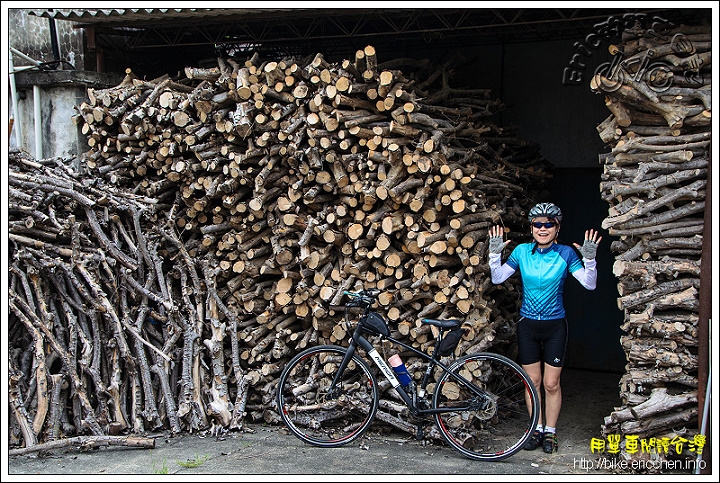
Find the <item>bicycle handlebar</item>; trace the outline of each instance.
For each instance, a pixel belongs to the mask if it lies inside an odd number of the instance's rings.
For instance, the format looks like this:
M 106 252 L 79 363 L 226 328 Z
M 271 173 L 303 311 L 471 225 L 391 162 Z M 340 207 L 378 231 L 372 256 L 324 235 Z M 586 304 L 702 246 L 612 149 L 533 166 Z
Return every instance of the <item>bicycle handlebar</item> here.
M 370 289 L 364 289 L 358 292 L 344 291 L 343 294 L 348 295 L 354 297 L 361 297 L 365 296 L 375 298 L 382 292 L 376 288 L 372 288 Z
M 377 299 L 378 296 L 382 291 L 376 288 L 372 288 L 365 290 L 361 290 L 358 292 L 344 291 L 343 294 L 348 296 L 354 299 L 347 303 L 346 306 L 352 307 L 365 305 L 368 306 L 372 305 Z

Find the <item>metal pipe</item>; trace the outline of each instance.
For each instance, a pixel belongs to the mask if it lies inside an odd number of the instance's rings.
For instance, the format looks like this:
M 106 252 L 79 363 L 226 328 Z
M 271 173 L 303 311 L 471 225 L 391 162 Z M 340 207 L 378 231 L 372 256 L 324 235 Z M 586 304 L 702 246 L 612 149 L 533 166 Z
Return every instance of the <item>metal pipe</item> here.
M 13 70 L 8 73 L 13 74 L 31 70 L 35 70 L 38 68 L 34 66 L 20 66 L 18 67 L 14 67 L 14 70 Z
M 701 265 L 699 295 L 698 336 L 698 414 L 703 414 L 706 388 L 709 384 L 710 348 L 710 325 L 712 317 L 712 293 L 711 295 L 713 265 L 712 260 L 712 173 L 712 151 L 710 150 L 710 162 L 708 163 L 706 193 L 704 216 L 703 235 L 701 253 Z M 705 471 L 711 472 L 712 463 L 710 451 L 702 452 L 706 465 Z M 703 418 L 699 418 L 698 424 L 701 429 L 704 422 Z M 711 441 L 711 437 L 707 437 L 707 441 Z
M 705 436 L 707 435 L 707 429 L 709 426 L 708 421 L 710 413 L 709 409 L 711 393 L 711 369 L 710 367 L 708 375 L 707 387 L 705 393 L 705 400 L 703 408 L 701 420 L 700 435 Z M 694 474 L 701 474 L 701 463 L 703 459 L 703 453 L 697 454 L 696 463 Z M 710 468 L 707 468 L 707 473 L 711 473 Z
M 15 119 L 14 126 L 16 130 L 16 139 L 17 147 L 22 150 L 23 131 L 22 124 L 22 117 L 18 105 L 18 95 L 15 80 L 12 48 L 9 57 L 9 68 L 10 76 L 9 74 L 12 97 L 13 114 Z
M 31 63 L 35 66 L 37 67 L 41 67 L 42 63 L 33 59 L 25 54 L 16 49 L 12 47 L 9 47 L 10 51 L 19 57 Z
M 40 93 L 40 87 L 37 85 L 33 85 L 34 120 L 35 134 L 35 158 L 39 160 L 43 158 L 42 125 L 42 115 Z

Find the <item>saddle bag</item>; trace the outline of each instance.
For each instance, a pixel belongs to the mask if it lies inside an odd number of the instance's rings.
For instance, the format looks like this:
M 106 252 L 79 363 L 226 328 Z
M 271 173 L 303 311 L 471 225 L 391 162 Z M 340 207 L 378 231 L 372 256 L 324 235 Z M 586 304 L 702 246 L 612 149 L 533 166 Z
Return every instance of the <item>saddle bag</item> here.
M 437 353 L 441 356 L 451 356 L 458 345 L 462 337 L 467 333 L 467 329 L 462 327 L 458 327 L 446 333 L 440 343 L 436 349 Z

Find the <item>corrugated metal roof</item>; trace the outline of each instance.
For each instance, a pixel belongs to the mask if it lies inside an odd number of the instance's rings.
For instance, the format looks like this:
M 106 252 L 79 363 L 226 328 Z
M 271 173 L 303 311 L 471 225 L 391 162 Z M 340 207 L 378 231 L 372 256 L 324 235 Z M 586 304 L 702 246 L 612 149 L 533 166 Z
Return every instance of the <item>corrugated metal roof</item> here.
M 27 10 L 32 15 L 74 22 L 80 27 L 92 27 L 97 45 L 106 51 L 128 51 L 170 46 L 174 47 L 230 44 L 250 44 L 292 52 L 320 48 L 331 56 L 335 50 L 345 51 L 372 42 L 376 48 L 410 47 L 420 49 L 432 46 L 438 48 L 455 48 L 460 46 L 543 41 L 564 39 L 581 41 L 600 22 L 637 14 L 638 10 L 648 18 L 668 19 L 664 23 L 676 25 L 710 21 L 712 9 L 671 8 L 625 9 L 613 4 L 612 8 L 395 8 L 400 2 L 390 2 L 381 9 L 378 2 L 369 2 L 362 8 L 188 8 L 166 9 L 156 8 L 134 9 L 43 9 Z M 320 2 L 310 2 L 303 5 L 316 5 Z
M 31 15 L 88 24 L 109 24 L 144 23 L 156 21 L 204 19 L 205 21 L 214 19 L 226 21 L 232 18 L 245 17 L 260 18 L 280 12 L 301 11 L 310 9 L 257 9 L 208 8 L 198 9 L 179 8 L 175 9 L 148 8 L 144 9 L 32 9 L 27 11 Z

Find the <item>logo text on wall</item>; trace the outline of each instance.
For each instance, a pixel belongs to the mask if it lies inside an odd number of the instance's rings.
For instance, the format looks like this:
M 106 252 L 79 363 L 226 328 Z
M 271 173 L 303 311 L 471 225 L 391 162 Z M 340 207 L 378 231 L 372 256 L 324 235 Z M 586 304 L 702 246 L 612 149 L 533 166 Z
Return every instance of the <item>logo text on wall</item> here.
M 612 38 L 621 36 L 624 31 L 633 32 L 636 36 L 648 38 L 669 44 L 671 53 L 678 56 L 691 56 L 684 59 L 682 76 L 686 82 L 702 84 L 702 75 L 700 71 L 703 61 L 697 56 L 693 56 L 695 49 L 690 39 L 682 33 L 668 34 L 675 25 L 660 17 L 639 13 L 622 15 L 622 17 L 610 16 L 603 22 L 594 25 L 593 29 L 582 41 L 573 43 L 573 53 L 567 67 L 563 71 L 563 85 L 582 85 L 585 80 L 587 61 L 605 42 L 609 42 Z M 655 92 L 663 92 L 672 86 L 674 74 L 673 65 L 663 60 L 653 59 L 661 53 L 654 49 L 648 49 L 637 55 L 628 55 L 619 48 L 612 46 L 610 50 L 613 59 L 598 66 L 592 75 L 598 77 L 598 88 L 611 93 L 626 84 L 636 84 L 642 83 Z

